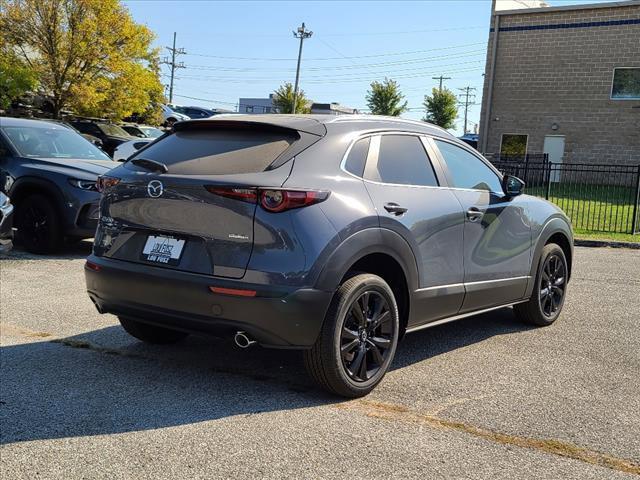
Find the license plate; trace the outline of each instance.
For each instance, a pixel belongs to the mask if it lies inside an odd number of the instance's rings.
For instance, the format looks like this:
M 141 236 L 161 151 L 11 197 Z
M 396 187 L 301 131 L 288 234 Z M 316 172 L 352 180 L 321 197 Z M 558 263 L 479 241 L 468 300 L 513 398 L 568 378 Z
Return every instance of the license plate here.
M 142 252 L 142 258 L 147 261 L 157 263 L 171 265 L 175 266 L 179 264 L 180 258 L 185 244 L 185 240 L 164 236 L 155 236 L 149 235 Z

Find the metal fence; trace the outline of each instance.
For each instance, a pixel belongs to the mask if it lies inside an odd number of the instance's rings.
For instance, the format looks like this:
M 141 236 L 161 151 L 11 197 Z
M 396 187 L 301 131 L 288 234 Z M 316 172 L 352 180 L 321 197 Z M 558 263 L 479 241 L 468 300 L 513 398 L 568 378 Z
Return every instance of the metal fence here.
M 572 221 L 574 229 L 581 231 L 640 234 L 640 165 L 578 164 L 563 164 L 550 162 L 543 156 L 532 157 L 525 160 L 521 156 L 519 161 L 487 156 L 500 171 L 517 176 L 526 182 L 526 193 L 548 199 L 564 210 Z

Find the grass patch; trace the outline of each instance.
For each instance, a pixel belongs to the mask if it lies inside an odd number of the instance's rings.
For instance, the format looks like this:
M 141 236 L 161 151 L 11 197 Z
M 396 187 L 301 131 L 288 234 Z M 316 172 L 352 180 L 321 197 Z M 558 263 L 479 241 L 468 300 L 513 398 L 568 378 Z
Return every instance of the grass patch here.
M 593 232 L 605 232 L 609 234 L 627 234 L 631 238 L 619 241 L 638 241 L 633 239 L 632 231 L 635 196 L 635 189 L 626 187 L 593 184 L 571 184 L 551 183 L 548 200 L 557 205 L 569 216 L 576 232 L 588 232 L 590 239 Z M 526 190 L 529 194 L 540 197 L 545 198 L 547 192 L 545 186 L 532 186 Z
M 640 234 L 633 235 L 624 233 L 602 232 L 595 232 L 586 230 L 576 229 L 574 231 L 574 235 L 576 239 L 587 240 L 616 241 L 640 244 Z

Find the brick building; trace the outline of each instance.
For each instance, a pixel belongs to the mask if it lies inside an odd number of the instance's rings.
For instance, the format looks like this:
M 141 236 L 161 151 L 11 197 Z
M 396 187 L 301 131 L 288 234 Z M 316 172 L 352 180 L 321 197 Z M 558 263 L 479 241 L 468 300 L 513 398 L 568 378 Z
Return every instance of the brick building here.
M 479 150 L 485 152 L 511 154 L 547 152 L 553 162 L 581 163 L 640 164 L 640 0 L 596 4 L 500 10 L 494 6 L 492 13 L 492 26 L 489 40 L 481 117 Z

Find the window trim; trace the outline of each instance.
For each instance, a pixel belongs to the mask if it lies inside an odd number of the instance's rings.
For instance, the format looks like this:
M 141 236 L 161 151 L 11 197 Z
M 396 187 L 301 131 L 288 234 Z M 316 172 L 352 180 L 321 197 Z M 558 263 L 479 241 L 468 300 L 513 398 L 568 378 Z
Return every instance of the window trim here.
M 640 65 L 635 67 L 613 67 L 611 82 L 610 95 L 610 100 L 615 101 L 640 101 L 640 93 L 637 97 L 629 98 L 621 98 L 613 97 L 613 87 L 615 78 L 615 74 L 616 70 L 631 69 L 640 70 Z
M 448 143 L 464 150 L 479 160 L 486 166 L 498 177 L 500 185 L 502 185 L 503 177 L 502 173 L 484 157 L 478 153 L 473 151 L 467 144 L 439 137 L 428 137 L 434 151 L 437 154 L 438 160 L 441 164 L 446 176 L 449 189 L 462 191 L 485 192 L 493 194 L 497 194 L 504 196 L 504 191 L 497 192 L 480 189 L 464 188 L 454 186 L 453 177 L 446 162 L 435 141 L 436 140 Z
M 525 149 L 524 156 L 526 156 L 528 151 L 528 148 L 529 134 L 523 133 L 513 133 L 505 132 L 501 134 L 500 149 L 499 154 L 502 155 L 503 136 L 507 135 L 520 136 L 525 136 L 526 138 Z
M 427 142 L 427 136 L 422 133 L 416 132 L 385 130 L 371 131 L 358 135 L 352 139 L 340 163 L 340 170 L 348 175 L 368 183 L 386 186 L 396 186 L 415 188 L 426 188 L 430 189 L 437 188 L 448 188 L 449 184 L 448 179 L 443 171 L 440 159 L 434 159 L 431 155 L 431 149 Z M 383 135 L 402 135 L 415 136 L 420 140 L 425 151 L 426 156 L 432 167 L 437 181 L 439 185 L 435 186 L 405 184 L 380 182 L 362 177 L 356 175 L 346 170 L 345 165 L 352 148 L 359 140 L 369 137 L 371 138 L 363 175 L 366 170 L 369 163 L 369 157 L 372 151 L 372 147 L 377 143 L 376 148 L 379 148 L 379 137 Z M 374 139 L 378 136 L 378 140 Z

